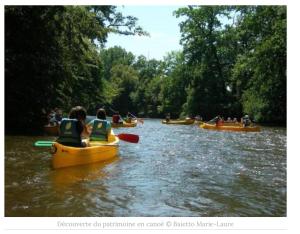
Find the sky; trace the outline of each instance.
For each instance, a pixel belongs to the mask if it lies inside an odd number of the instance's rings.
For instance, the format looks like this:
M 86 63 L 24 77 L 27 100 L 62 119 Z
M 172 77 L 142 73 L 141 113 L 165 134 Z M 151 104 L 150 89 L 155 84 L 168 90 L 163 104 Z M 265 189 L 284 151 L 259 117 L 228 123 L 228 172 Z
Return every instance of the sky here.
M 144 36 L 129 36 L 113 34 L 109 35 L 105 47 L 107 48 L 115 46 L 120 46 L 128 52 L 132 52 L 135 56 L 143 55 L 149 59 L 153 59 L 162 60 L 167 53 L 175 50 L 177 51 L 182 49 L 182 47 L 179 43 L 181 37 L 179 24 L 182 19 L 174 17 L 172 12 L 183 6 L 174 6 L 176 5 L 164 6 L 159 5 L 153 6 L 145 5 L 135 6 L 130 5 L 126 6 L 118 6 L 118 10 L 125 16 L 130 15 L 134 16 L 138 18 L 137 24 L 150 34 L 150 37 Z

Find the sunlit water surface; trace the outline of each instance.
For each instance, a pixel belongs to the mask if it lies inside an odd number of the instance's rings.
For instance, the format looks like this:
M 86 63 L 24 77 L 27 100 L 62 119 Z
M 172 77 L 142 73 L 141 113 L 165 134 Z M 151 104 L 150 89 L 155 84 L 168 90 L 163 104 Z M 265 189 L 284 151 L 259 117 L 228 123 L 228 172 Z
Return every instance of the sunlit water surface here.
M 224 132 L 204 130 L 195 125 L 186 126 L 180 125 L 163 125 L 160 121 L 150 119 L 134 128 L 124 128 L 116 129 L 115 133 L 131 133 L 140 135 L 140 142 L 136 144 L 120 142 L 119 156 L 110 162 L 100 163 L 55 170 L 51 169 L 51 154 L 48 148 L 33 148 L 33 143 L 38 140 L 49 140 L 55 138 L 44 136 L 39 137 L 17 136 L 5 136 L 5 216 L 82 216 L 86 217 L 107 216 L 228 216 L 286 216 L 286 128 L 279 128 L 263 127 L 261 132 L 257 133 Z

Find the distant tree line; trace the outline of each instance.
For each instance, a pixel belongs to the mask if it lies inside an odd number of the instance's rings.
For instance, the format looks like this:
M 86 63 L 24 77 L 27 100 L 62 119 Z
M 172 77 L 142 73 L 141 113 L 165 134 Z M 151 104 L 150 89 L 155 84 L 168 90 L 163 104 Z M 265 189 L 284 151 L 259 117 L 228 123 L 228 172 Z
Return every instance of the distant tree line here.
M 180 24 L 182 51 L 171 51 L 162 60 L 148 59 L 144 56 L 136 56 L 120 47 L 104 48 L 108 33 L 117 33 L 127 35 L 149 35 L 141 27 L 137 26 L 137 18 L 130 16 L 124 16 L 113 6 L 5 6 L 5 124 L 6 132 L 28 132 L 40 129 L 45 123 L 46 113 L 52 108 L 59 107 L 67 111 L 74 105 L 83 105 L 90 114 L 94 114 L 97 107 L 104 106 L 109 110 L 118 110 L 123 115 L 129 111 L 139 116 L 152 117 L 164 117 L 166 113 L 171 113 L 171 118 L 200 115 L 207 120 L 219 114 L 224 116 L 239 117 L 247 112 L 255 121 L 282 124 L 286 123 L 286 6 L 191 6 L 178 9 L 173 15 L 184 18 Z

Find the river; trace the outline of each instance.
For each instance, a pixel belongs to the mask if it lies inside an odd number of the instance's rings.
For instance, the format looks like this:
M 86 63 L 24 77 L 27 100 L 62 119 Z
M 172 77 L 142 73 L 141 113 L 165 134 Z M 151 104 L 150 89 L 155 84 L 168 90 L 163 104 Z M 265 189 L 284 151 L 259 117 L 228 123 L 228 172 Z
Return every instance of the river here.
M 49 148 L 39 148 L 33 147 L 33 143 L 38 140 L 51 140 L 55 138 L 46 136 L 5 136 L 5 216 L 56 217 L 97 217 L 101 216 L 112 217 L 137 217 L 141 216 L 154 217 L 160 216 L 199 217 L 265 217 L 286 216 L 286 158 L 287 154 L 286 143 L 286 128 L 274 127 L 262 127 L 262 131 L 257 133 L 223 132 L 200 129 L 197 125 L 163 125 L 159 119 L 148 119 L 143 123 L 134 128 L 124 128 L 116 129 L 115 133 L 131 133 L 140 135 L 140 141 L 137 145 L 120 141 L 119 156 L 110 162 L 65 168 L 55 170 L 51 168 L 51 156 Z

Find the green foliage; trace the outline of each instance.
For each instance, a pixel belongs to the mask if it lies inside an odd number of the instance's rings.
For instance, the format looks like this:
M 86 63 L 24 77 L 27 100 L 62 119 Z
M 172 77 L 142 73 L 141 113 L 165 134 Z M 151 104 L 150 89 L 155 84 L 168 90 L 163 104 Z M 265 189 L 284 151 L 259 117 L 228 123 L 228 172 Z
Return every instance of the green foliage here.
M 132 65 L 135 59 L 134 55 L 130 52 L 128 52 L 124 49 L 116 46 L 111 48 L 101 50 L 100 55 L 102 62 L 104 66 L 104 78 L 109 81 L 111 76 L 111 71 L 112 67 L 118 64 L 121 64 L 129 66 Z
M 189 84 L 190 80 L 189 73 L 187 69 L 187 66 L 184 60 L 183 52 L 177 52 L 173 51 L 173 52 L 168 53 L 164 60 L 164 64 L 165 76 L 162 83 L 161 96 L 162 101 L 162 105 L 160 108 L 160 112 L 165 114 L 166 113 L 172 113 L 173 118 L 177 117 L 183 112 L 189 114 L 184 107 L 182 110 L 182 107 L 186 101 L 187 97 L 186 90 Z
M 269 109 L 268 108 L 267 100 L 262 99 L 259 94 L 255 89 L 249 89 L 248 91 L 247 89 L 243 95 L 243 104 L 245 112 L 246 113 L 251 113 L 251 116 L 253 116 L 254 121 L 264 121 L 265 119 L 265 117 L 261 114 Z
M 133 67 L 138 73 L 138 77 L 139 77 L 137 89 L 131 95 L 133 100 L 134 110 L 141 115 L 146 116 L 155 117 L 160 115 L 159 111 L 158 111 L 161 104 L 160 98 L 158 96 L 160 92 L 161 86 L 160 84 L 162 80 L 161 78 L 164 73 L 163 62 L 153 59 L 147 60 L 145 56 L 139 56 L 133 65 Z
M 184 114 L 199 114 L 208 119 L 218 114 L 232 116 L 242 116 L 242 112 L 247 113 L 258 121 L 284 123 L 286 119 L 286 6 L 241 6 L 237 7 L 229 6 L 204 6 L 182 8 L 175 12 L 177 17 L 184 16 L 185 20 L 180 25 L 182 36 L 181 42 L 184 49 L 183 53 L 188 66 L 190 81 L 186 90 L 187 98 L 182 110 Z
M 5 10 L 5 132 L 24 132 L 29 133 L 34 129 L 40 128 L 45 120 L 41 117 L 45 115 L 46 108 L 57 102 L 52 99 L 56 94 L 56 88 L 59 84 L 64 72 L 61 66 L 63 60 L 62 57 L 58 39 L 60 37 L 61 23 L 58 17 L 65 12 L 63 7 L 34 7 L 30 6 L 24 7 L 13 6 L 7 7 L 6 5 Z
M 119 64 L 121 65 L 116 65 L 112 68 L 111 73 L 112 74 L 111 79 L 113 89 L 116 91 L 117 95 L 113 100 L 113 106 L 122 113 L 126 113 L 130 110 L 132 109 L 132 100 L 130 96 L 130 95 L 136 88 L 138 79 L 138 75 L 136 71 L 131 67 L 126 65 L 123 65 Z
M 180 24 L 182 51 L 172 51 L 165 56 L 163 60 L 147 59 L 144 55 L 136 56 L 120 47 L 104 48 L 109 33 L 118 33 L 124 35 L 149 35 L 143 29 L 136 25 L 138 19 L 133 16 L 123 16 L 115 6 L 5 6 L 5 124 L 7 132 L 26 132 L 25 126 L 31 126 L 26 130 L 39 129 L 46 123 L 46 113 L 52 108 L 59 106 L 66 112 L 73 106 L 82 104 L 92 115 L 97 107 L 106 105 L 125 114 L 129 111 L 141 116 L 161 117 L 170 112 L 172 118 L 200 115 L 205 119 L 210 119 L 219 114 L 224 116 L 239 117 L 246 112 L 256 121 L 263 122 L 286 123 L 286 6 L 191 6 L 179 9 L 174 13 L 176 17 L 184 17 Z
M 103 64 L 99 56 L 98 47 L 103 46 L 106 41 L 108 33 L 118 33 L 128 35 L 148 35 L 136 24 L 137 18 L 130 16 L 124 16 L 116 10 L 116 6 L 5 6 L 5 39 L 6 43 L 5 54 L 5 104 L 6 132 L 25 132 L 30 133 L 41 128 L 47 122 L 46 115 L 49 110 L 55 107 L 61 107 L 66 113 L 73 105 L 83 105 L 91 114 L 95 108 L 112 100 L 113 96 L 118 94 L 107 95 L 111 87 L 105 82 Z
M 156 77 L 154 77 L 148 84 L 146 89 L 145 90 L 145 99 L 147 103 L 147 110 L 148 116 L 153 117 L 157 116 L 159 112 L 159 108 L 161 103 L 160 91 L 161 87 L 161 83 L 162 77 L 158 76 Z
M 233 69 L 233 78 L 235 82 L 239 84 L 241 89 L 245 90 L 241 102 L 243 106 L 243 110 L 255 117 L 257 121 L 266 122 L 274 122 L 278 123 L 286 121 L 286 8 L 281 6 L 261 7 L 253 9 L 252 14 L 246 15 L 244 21 L 240 22 L 241 27 L 253 36 L 248 39 L 249 45 L 245 53 L 237 61 Z
M 226 85 L 228 77 L 226 76 L 227 64 L 225 53 L 226 49 L 222 33 L 222 27 L 219 17 L 228 15 L 227 9 L 224 7 L 217 7 L 207 6 L 203 7 L 192 7 L 179 9 L 176 13 L 177 16 L 184 16 L 189 18 L 181 24 L 180 27 L 182 34 L 182 38 L 181 42 L 184 48 L 184 54 L 186 58 L 190 73 L 191 84 L 188 88 L 187 93 L 187 102 L 185 106 L 184 112 L 189 113 L 194 115 L 199 113 L 206 118 L 209 118 L 225 111 L 224 106 L 228 99 L 226 95 Z
M 86 7 L 90 13 L 93 13 L 93 17 L 97 20 L 101 28 L 104 33 L 100 34 L 99 40 L 102 44 L 106 42 L 107 33 L 110 32 L 125 35 L 130 35 L 149 36 L 149 33 L 145 31 L 141 27 L 137 25 L 138 18 L 131 16 L 125 16 L 121 13 L 116 10 L 117 6 L 102 5 L 98 6 L 90 6 Z
M 113 89 L 116 95 L 113 99 L 112 104 L 125 112 L 127 107 L 143 116 L 161 117 L 170 112 L 173 118 L 189 115 L 193 116 L 199 114 L 205 119 L 210 119 L 219 114 L 224 116 L 239 117 L 246 113 L 257 121 L 284 123 L 286 119 L 286 8 L 282 6 L 208 6 L 194 7 L 190 6 L 178 9 L 175 13 L 175 17 L 184 17 L 184 20 L 180 23 L 182 51 L 168 53 L 163 61 L 147 60 L 145 56 L 139 56 L 135 58 L 121 48 L 113 48 L 103 51 L 104 70 L 108 81 L 113 76 L 112 69 L 116 64 L 123 64 L 133 68 L 136 72 L 137 81 L 135 87 L 124 93 L 122 81 L 117 80 L 113 82 L 117 87 Z M 119 74 L 119 79 L 127 80 L 126 76 Z M 127 104 L 122 102 L 120 96 L 129 101 Z M 122 68 L 125 75 L 126 68 Z

